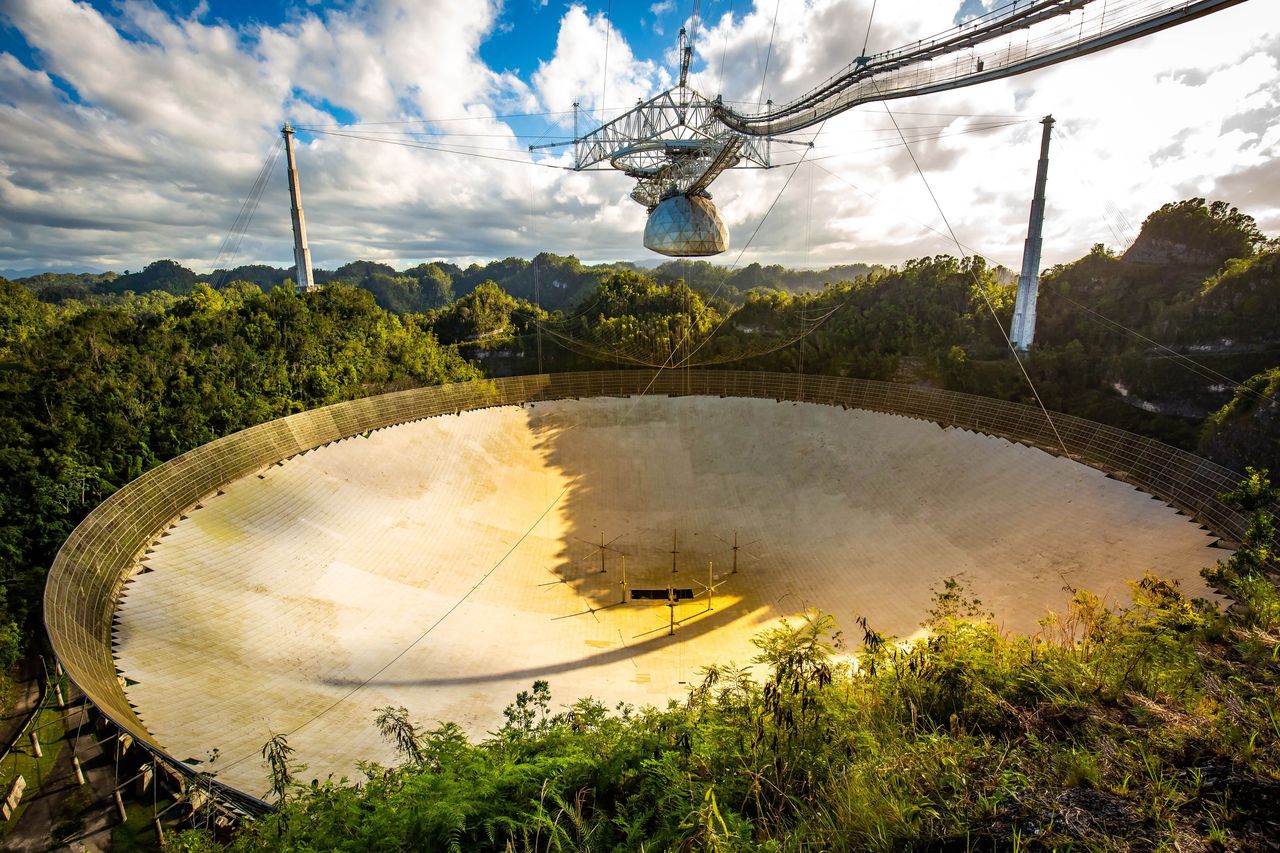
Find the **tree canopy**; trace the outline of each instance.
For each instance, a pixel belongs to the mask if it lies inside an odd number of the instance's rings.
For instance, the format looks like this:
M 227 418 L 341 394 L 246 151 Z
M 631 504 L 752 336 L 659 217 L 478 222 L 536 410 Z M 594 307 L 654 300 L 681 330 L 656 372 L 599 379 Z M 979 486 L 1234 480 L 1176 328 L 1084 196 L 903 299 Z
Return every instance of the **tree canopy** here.
M 1205 198 L 1194 198 L 1164 205 L 1145 219 L 1139 237 L 1129 255 L 1139 259 L 1148 259 L 1157 249 L 1155 244 L 1161 243 L 1181 249 L 1185 261 L 1215 265 L 1232 258 L 1246 258 L 1266 239 L 1253 218 L 1224 201 L 1217 201 L 1207 204 Z
M 265 294 L 255 285 L 240 281 L 217 292 L 203 283 L 162 311 L 136 313 L 125 306 L 68 311 L 38 302 L 23 288 L 0 279 L 0 479 L 0 571 L 12 620 L 30 626 L 48 564 L 76 522 L 105 496 L 158 463 L 230 432 L 307 408 L 403 386 L 465 380 L 481 374 L 423 328 L 379 309 L 369 292 L 340 284 L 304 296 L 282 287 Z

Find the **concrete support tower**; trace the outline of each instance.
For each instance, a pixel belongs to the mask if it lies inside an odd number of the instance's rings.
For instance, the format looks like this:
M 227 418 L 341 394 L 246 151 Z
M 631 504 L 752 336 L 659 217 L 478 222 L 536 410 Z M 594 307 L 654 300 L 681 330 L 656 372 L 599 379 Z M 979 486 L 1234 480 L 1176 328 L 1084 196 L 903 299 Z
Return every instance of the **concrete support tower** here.
M 1047 178 L 1049 141 L 1054 120 L 1051 115 L 1042 119 L 1043 130 L 1028 232 L 1024 248 L 1024 253 L 1010 334 L 1010 340 L 1016 350 L 1024 352 L 1030 347 L 1034 340 L 1038 291 L 1038 281 L 1042 244 L 1042 230 L 1045 208 L 1045 193 Z
M 299 292 L 310 292 L 318 289 L 314 281 L 307 240 L 304 215 L 301 202 L 300 190 L 295 161 L 292 139 L 294 129 L 286 123 L 282 129 L 286 150 L 290 193 L 296 275 L 296 287 Z

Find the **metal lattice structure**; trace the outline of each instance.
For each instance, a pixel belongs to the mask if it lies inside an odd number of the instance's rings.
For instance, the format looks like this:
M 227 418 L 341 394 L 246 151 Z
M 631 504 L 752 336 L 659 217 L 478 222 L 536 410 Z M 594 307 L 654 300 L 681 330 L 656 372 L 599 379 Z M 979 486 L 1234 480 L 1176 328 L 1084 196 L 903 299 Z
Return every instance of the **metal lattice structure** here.
M 787 141 L 783 135 L 813 127 L 860 104 L 940 92 L 1024 73 L 1118 45 L 1243 2 L 1239 0 L 1008 0 L 989 12 L 927 39 L 854 60 L 839 73 L 796 100 L 755 114 L 740 112 L 687 86 L 691 50 L 681 29 L 679 84 L 574 140 L 575 168 L 581 170 L 607 163 L 638 181 L 631 195 L 653 215 L 662 201 L 679 196 L 706 197 L 707 188 L 724 170 L 740 166 L 770 167 L 770 141 Z M 674 243 L 656 249 L 646 238 L 646 246 L 664 254 L 696 256 L 724 251 Z
M 106 499 L 73 532 L 56 557 L 48 577 L 44 600 L 45 624 L 55 652 L 67 674 L 105 715 L 174 771 L 195 777 L 242 811 L 261 810 L 267 804 L 201 775 L 198 769 L 167 753 L 129 702 L 113 657 L 113 627 L 122 591 L 150 547 L 187 513 L 226 484 L 313 448 L 374 430 L 425 418 L 482 408 L 558 399 L 652 394 L 678 396 L 693 395 L 787 400 L 890 413 L 997 436 L 1062 455 L 1054 427 L 1073 459 L 1133 484 L 1179 509 L 1229 542 L 1240 539 L 1248 519 L 1221 502 L 1218 495 L 1235 485 L 1241 475 L 1196 456 L 1144 437 L 1068 415 L 1054 414 L 1052 427 L 1040 409 L 1009 402 L 917 386 L 835 377 L 737 371 L 629 371 L 625 370 L 522 376 L 409 390 L 332 405 L 256 426 L 194 449 L 150 471 Z
M 746 138 L 727 129 L 716 114 L 719 105 L 691 89 L 678 87 L 664 92 L 607 123 L 575 143 L 575 167 L 581 169 L 605 162 L 638 181 L 630 196 L 651 211 L 664 198 L 676 193 L 695 194 L 703 190 L 723 171 L 745 162 L 761 166 L 769 166 L 769 152 L 764 140 Z
M 1018 75 L 1115 46 L 1243 2 L 1237 0 L 1011 0 L 980 16 L 932 37 L 867 57 L 858 57 L 846 69 L 795 101 L 758 115 L 745 115 L 721 106 L 715 116 L 734 131 L 755 136 L 768 136 L 805 129 L 861 104 L 939 92 Z

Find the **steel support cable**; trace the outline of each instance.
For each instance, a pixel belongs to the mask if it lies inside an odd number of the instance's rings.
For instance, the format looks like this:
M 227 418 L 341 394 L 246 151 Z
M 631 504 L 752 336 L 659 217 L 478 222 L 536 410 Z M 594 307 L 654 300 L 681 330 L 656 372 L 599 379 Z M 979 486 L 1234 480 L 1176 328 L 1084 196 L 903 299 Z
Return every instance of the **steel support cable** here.
M 427 139 L 532 139 L 536 142 L 546 137 L 546 133 L 537 135 L 513 133 L 471 133 L 430 130 L 376 130 L 360 129 L 357 125 L 340 129 L 367 137 L 399 138 L 412 140 Z M 976 118 L 991 121 L 1005 121 L 1034 120 L 1029 117 L 1016 115 L 950 114 L 954 118 Z M 889 126 L 881 127 L 849 129 L 842 131 L 842 135 L 880 133 L 893 133 L 894 129 Z M 906 126 L 907 130 L 945 129 L 952 126 L 953 122 L 921 124 Z M 778 138 L 772 141 L 776 144 L 788 143 L 807 146 L 808 141 Z M 314 132 L 322 132 L 326 126 L 314 126 L 294 125 L 295 129 Z M 563 116 L 555 122 L 560 125 L 567 116 Z M 439 143 L 461 146 L 465 143 Z
M 462 122 L 499 121 L 516 118 L 536 118 L 556 115 L 566 117 L 572 114 L 574 110 L 547 110 L 533 112 L 511 113 L 498 113 L 487 115 L 410 119 L 372 122 L 330 123 L 295 125 L 296 129 L 312 131 L 323 129 L 345 129 L 352 130 L 362 128 L 438 124 Z M 899 110 L 898 115 L 928 115 L 939 116 L 1017 118 L 1019 114 L 981 114 L 909 111 Z M 722 99 L 724 104 L 755 105 L 755 101 L 746 100 Z M 631 105 L 620 105 L 610 109 L 628 109 Z M 727 54 L 727 30 L 726 32 L 725 50 Z
M 443 118 L 428 118 L 396 120 L 373 122 L 339 123 L 302 126 L 296 126 L 301 129 L 332 128 L 347 128 L 418 124 L 431 124 L 451 122 L 504 120 L 510 118 L 538 117 L 561 114 L 571 114 L 572 110 L 496 114 L 483 116 L 467 116 Z
M 1030 115 L 1023 113 L 981 113 L 959 112 L 946 112 L 919 110 L 898 110 L 896 115 L 906 115 L 957 117 L 980 118 L 1030 118 Z M 720 103 L 749 106 L 755 105 L 756 101 L 735 99 L 721 99 Z
M 1276 402 L 1276 398 L 1254 390 L 1244 383 L 1225 375 L 1202 363 L 1166 345 L 1154 340 L 1131 328 L 1077 301 L 1056 289 L 1046 289 L 1045 292 L 1064 300 L 1087 314 L 1112 327 L 1117 328 L 1164 352 L 1175 361 L 1202 378 L 1217 383 L 1227 383 L 1240 390 L 1246 391 L 1263 401 Z
M 796 314 L 800 320 L 801 331 L 783 342 L 768 345 L 759 349 L 738 353 L 728 353 L 719 357 L 702 359 L 690 365 L 696 367 L 716 365 L 751 359 L 787 348 L 803 341 L 814 334 L 832 317 L 838 312 L 853 302 L 856 295 L 853 291 L 849 296 L 824 312 L 812 317 L 806 316 L 803 308 L 798 308 Z
M 554 322 L 548 321 L 543 324 L 545 328 L 552 328 L 556 326 L 566 327 L 575 320 L 586 315 L 590 311 L 600 305 L 607 299 L 607 295 L 597 290 L 577 307 L 572 309 L 572 313 L 562 317 Z M 525 314 L 513 308 L 513 314 L 531 321 L 537 319 L 530 315 Z
M 605 124 L 605 105 L 607 98 L 607 83 L 608 63 L 611 29 L 611 6 L 612 0 L 608 0 L 605 16 L 605 38 L 602 75 L 602 94 L 599 105 L 600 119 L 601 124 Z
M 604 301 L 607 297 L 597 289 L 594 295 L 575 308 L 571 309 L 573 313 L 563 316 L 554 322 L 543 322 L 544 327 L 551 327 L 555 325 L 563 326 L 584 315 Z M 521 314 L 518 310 L 513 310 L 512 313 L 530 320 L 536 319 L 530 315 Z
M 575 352 L 605 362 L 620 359 L 636 365 L 658 369 L 666 366 L 659 359 L 665 358 L 660 354 L 632 344 L 622 346 L 605 342 L 593 343 L 560 331 L 547 328 L 547 333 Z M 672 349 L 673 352 L 685 342 L 682 338 Z
M 665 356 L 662 352 L 662 348 L 657 346 L 652 349 L 647 350 L 635 344 L 620 346 L 616 343 L 602 342 L 598 344 L 586 343 L 584 339 L 557 332 L 551 332 L 552 336 L 568 349 L 577 353 L 605 363 L 622 361 L 639 366 L 661 369 L 667 366 L 665 359 L 683 344 L 678 340 Z
M 726 61 L 730 30 L 726 25 L 717 84 L 717 92 L 721 91 L 723 87 L 724 70 Z M 736 3 L 731 1 L 728 16 L 731 22 L 733 19 L 733 14 Z
M 960 113 L 911 110 L 896 110 L 895 116 L 908 115 L 969 118 L 1008 119 L 1019 119 L 1036 120 L 1024 113 Z
M 688 45 L 691 56 L 696 50 L 698 35 L 698 31 L 702 20 L 700 12 L 700 6 L 701 0 L 693 0 L 689 20 L 689 40 Z
M 880 127 L 852 128 L 841 129 L 840 137 L 862 134 L 875 134 L 896 137 L 896 130 L 890 125 Z M 905 131 L 920 132 L 941 132 L 955 127 L 956 122 L 949 122 L 909 125 L 904 127 Z M 980 125 L 984 126 L 1002 126 L 1033 120 L 1029 118 L 1003 118 L 989 121 L 965 126 L 972 127 Z M 835 146 L 822 146 L 826 148 Z
M 878 196 L 853 183 L 844 177 L 828 169 L 824 166 L 815 164 L 820 169 L 832 177 L 858 192 L 868 197 L 877 203 L 892 208 L 892 203 L 886 202 Z M 950 241 L 949 235 L 937 229 L 930 225 L 899 211 L 898 212 L 905 218 L 927 230 Z M 970 253 L 987 259 L 985 255 L 972 247 L 963 246 Z
M 1064 300 L 1096 321 L 1122 331 L 1166 353 L 1177 363 L 1200 378 L 1215 382 L 1225 382 L 1267 401 L 1275 402 L 1275 398 L 1259 393 L 1244 383 L 1231 378 L 1190 357 L 1146 336 L 1134 329 L 1099 312 L 1094 309 L 1075 300 L 1058 290 L 1049 288 L 1041 291 Z M 863 189 L 842 176 L 820 165 L 818 167 L 832 177 L 881 204 L 888 204 L 877 196 Z M 933 233 L 951 240 L 952 236 L 903 213 L 904 217 Z M 990 255 L 973 247 L 961 244 L 961 249 L 990 263 L 992 259 Z M 1011 269 L 1006 263 L 994 262 Z
M 770 38 L 763 67 L 761 82 L 757 102 L 757 108 L 764 105 L 764 92 L 768 69 L 769 67 L 776 29 L 777 18 L 780 7 L 781 0 L 777 0 L 775 4 L 775 10 L 771 26 Z
M 898 142 L 866 148 L 846 150 L 840 153 L 808 157 L 804 157 L 800 160 L 775 164 L 772 168 L 789 166 L 801 162 L 818 162 L 878 151 L 896 149 L 902 144 L 902 136 Z M 940 133 L 915 136 L 906 139 L 907 142 L 924 142 L 981 132 L 1001 129 L 1027 123 L 1029 119 L 1016 122 L 1010 122 L 963 129 L 950 133 Z
M 802 335 L 783 344 L 756 353 L 739 356 L 735 355 L 722 361 L 693 362 L 693 357 L 713 339 L 731 315 L 726 313 L 706 336 L 680 360 L 672 361 L 678 351 L 688 343 L 693 324 L 688 328 L 678 344 L 672 348 L 671 353 L 661 364 L 655 364 L 640 357 L 616 351 L 615 355 L 636 363 L 656 368 L 660 372 L 671 367 L 678 368 L 727 362 L 754 357 L 784 348 L 813 333 L 818 328 L 817 324 Z M 743 255 L 751 245 L 798 171 L 799 166 L 803 161 L 803 156 L 794 166 L 783 185 L 728 269 L 732 270 L 739 264 Z M 717 297 L 723 286 L 723 280 L 716 287 L 710 295 L 708 301 Z
M 1089 178 L 1089 174 L 1094 164 L 1088 161 L 1086 168 L 1074 171 L 1076 178 L 1089 194 L 1103 202 L 1103 222 L 1116 241 L 1117 245 L 1126 248 L 1134 242 L 1137 235 L 1135 230 L 1117 203 L 1097 187 Z M 1074 133 L 1067 121 L 1059 121 L 1055 126 L 1056 138 L 1060 147 L 1070 155 L 1081 154 L 1076 148 Z M 1114 226 L 1108 216 L 1114 216 L 1116 222 Z M 1087 158 L 1077 157 L 1084 162 Z
M 559 321 L 560 331 L 550 324 L 543 324 L 542 328 L 560 340 L 572 339 L 597 352 L 614 357 L 620 357 L 637 364 L 652 367 L 661 366 L 650 357 L 652 353 L 635 346 L 622 347 L 602 343 L 601 346 L 608 347 L 608 351 L 574 337 L 570 332 L 572 323 L 606 301 L 608 295 L 598 292 L 585 306 L 575 310 L 574 314 Z
M 230 267 L 230 262 L 238 252 L 241 241 L 247 230 L 283 148 L 283 139 L 277 138 L 263 163 L 214 259 L 212 270 L 217 271 L 226 257 L 228 266 L 218 283 L 220 287 Z
M 898 110 L 895 114 L 899 116 L 905 115 L 980 118 L 1006 118 L 1010 119 L 1027 118 L 1033 118 L 1027 113 L 983 113 L 961 112 L 947 112 L 923 110 Z M 720 103 L 729 104 L 752 105 L 754 101 L 722 99 Z
M 414 140 L 424 138 L 493 139 L 528 139 L 541 140 L 550 134 L 544 133 L 537 135 L 516 133 L 513 131 L 505 133 L 475 133 L 433 130 L 374 130 L 362 129 L 353 125 L 342 129 L 358 133 L 364 136 L 374 137 L 405 138 Z M 294 125 L 296 130 L 319 132 L 327 126 L 316 126 Z M 557 123 L 563 122 L 563 116 Z
M 924 141 L 1006 128 L 1031 123 L 1032 119 L 1021 119 L 963 125 L 957 128 L 952 125 L 911 126 L 903 128 L 904 132 L 913 132 L 907 139 L 911 142 Z M 887 136 L 865 140 L 865 143 L 875 143 L 874 147 L 867 148 L 845 149 L 836 154 L 818 154 L 816 153 L 844 147 L 839 145 L 810 146 L 810 154 L 806 159 L 806 163 L 848 154 L 869 152 L 899 147 L 902 141 L 893 127 L 879 128 L 849 131 L 848 135 L 855 133 L 863 133 L 886 134 Z
M 701 359 L 690 364 L 681 364 L 687 367 L 698 367 L 713 366 L 748 360 L 777 352 L 803 342 L 814 334 L 834 315 L 853 301 L 852 293 L 849 298 L 815 318 L 806 317 L 801 310 L 796 313 L 801 322 L 801 332 L 784 341 L 745 352 L 730 352 L 721 356 Z
M 639 366 L 653 368 L 659 368 L 664 366 L 655 359 L 636 356 L 620 349 L 605 349 L 585 343 L 580 339 L 569 336 L 547 328 L 548 334 L 565 348 L 577 354 L 600 361 L 605 362 L 621 360 Z
M 528 314 L 523 314 L 518 311 L 513 310 L 512 315 L 525 320 L 528 323 L 533 324 L 541 330 L 559 338 L 573 338 L 572 330 L 569 325 L 575 320 L 585 316 L 586 310 L 554 323 L 539 323 L 538 318 Z M 522 338 L 531 337 L 531 334 L 522 334 L 522 336 L 513 336 L 513 338 Z M 634 346 L 626 351 L 639 351 Z M 600 300 L 596 300 L 594 305 L 599 305 Z
M 509 158 L 463 150 L 459 150 L 422 144 L 418 144 L 402 141 L 367 137 L 333 131 L 313 130 L 312 132 L 332 136 L 417 149 L 477 158 L 566 171 L 573 171 L 572 167 L 564 166 L 533 160 L 523 160 L 515 158 Z
M 280 153 L 283 148 L 283 142 L 277 137 L 267 155 L 244 196 L 243 200 L 218 251 L 218 259 L 224 256 L 229 249 L 235 235 L 244 230 L 244 222 L 247 218 L 248 213 L 260 198 L 262 191 Z
M 468 154 L 475 152 L 524 153 L 527 149 L 515 148 L 475 143 L 442 141 L 431 142 L 415 138 L 409 135 L 390 136 L 362 131 L 357 133 L 344 134 L 348 137 L 373 142 L 387 142 L 408 145 L 417 145 L 451 153 Z M 325 131 L 311 131 L 315 133 L 325 133 L 329 135 L 344 135 L 337 132 Z
M 970 66 L 960 56 L 953 64 L 925 64 L 945 54 L 974 47 L 974 33 L 966 33 L 910 51 L 882 54 L 878 61 L 837 76 L 799 100 L 763 115 L 746 116 L 726 107 L 717 107 L 716 115 L 729 128 L 745 135 L 764 136 L 784 133 L 812 125 L 859 104 L 942 91 L 1019 74 L 1104 49 L 1214 12 L 1244 0 L 1185 0 L 1176 4 L 1166 0 L 1145 0 L 1120 5 L 1113 0 L 1096 34 L 1092 25 L 1087 36 L 1082 36 L 1080 26 L 1071 21 L 1059 26 L 1041 27 L 1034 39 L 1028 29 L 1028 41 L 1016 55 L 1011 47 L 983 57 L 994 64 L 985 70 Z M 988 41 L 1018 29 L 1060 17 L 1093 0 L 1075 0 L 1071 4 L 1054 2 L 1027 7 L 1041 14 L 1033 21 L 1027 11 L 977 30 Z M 878 75 L 885 86 L 874 82 Z
M 1093 309 L 1054 289 L 1046 289 L 1042 291 L 1064 300 L 1098 321 L 1120 330 L 1166 353 L 1177 363 L 1200 378 L 1218 382 L 1224 382 L 1266 401 L 1275 402 L 1275 398 L 1256 391 L 1244 383 L 1227 376 L 1194 359 L 1142 334 L 1136 330 Z M 885 204 L 882 199 L 823 166 L 818 165 L 824 172 L 855 190 L 867 196 L 878 203 Z M 955 241 L 955 235 L 945 233 L 913 217 L 903 214 L 907 219 L 940 236 Z M 970 246 L 959 244 L 961 251 L 990 261 L 990 256 Z
M 581 342 L 571 335 L 559 329 L 555 325 L 541 321 L 535 316 L 513 310 L 512 314 L 523 319 L 532 324 L 536 328 L 534 332 L 511 336 L 510 340 L 523 340 L 537 337 L 544 332 L 559 340 Z M 601 353 L 613 357 L 624 357 L 633 363 L 644 366 L 657 366 L 638 356 L 634 358 L 624 355 L 617 351 L 606 352 L 596 348 L 592 352 L 574 350 L 580 354 L 595 357 L 595 353 Z M 585 311 L 559 321 L 560 326 L 565 326 L 574 319 L 583 315 Z M 630 348 L 627 352 L 639 351 L 635 348 Z M 595 304 L 599 304 L 601 300 L 597 299 Z
M 415 647 L 459 608 L 497 571 L 571 489 L 575 483 L 569 483 L 556 497 L 493 565 L 442 614 L 438 617 L 410 643 L 404 647 L 382 666 L 321 710 L 313 714 L 303 722 L 282 733 L 286 736 L 290 736 L 305 728 L 339 706 L 382 674 Z M 219 768 L 225 770 L 238 765 L 261 753 L 255 751 Z
M 1103 199 L 1101 217 L 1104 225 L 1110 233 L 1115 243 L 1123 252 L 1135 239 L 1132 227 L 1119 208 L 1111 199 L 1104 196 L 1088 177 L 1089 167 L 1084 170 L 1074 172 L 1075 178 L 1088 195 L 1096 199 Z M 1059 132 L 1057 136 L 1060 149 L 1070 153 L 1074 150 L 1069 138 L 1073 135 L 1066 129 L 1066 121 L 1061 121 L 1056 126 Z M 1116 221 L 1114 225 L 1111 218 L 1114 214 Z M 1129 233 L 1122 233 L 1123 229 Z
M 799 333 L 779 343 L 774 343 L 751 350 L 728 353 L 716 358 L 692 361 L 693 356 L 731 315 L 727 314 L 710 334 L 687 356 L 675 364 L 676 368 L 700 367 L 746 360 L 787 348 L 816 332 L 817 328 L 852 299 L 840 303 L 823 314 L 810 318 L 805 316 L 801 310 L 796 313 L 801 317 L 801 329 Z M 624 353 L 615 348 L 612 352 L 589 346 L 582 346 L 581 342 L 576 340 L 571 342 L 583 348 L 575 350 L 581 354 L 596 354 L 616 357 L 658 368 L 668 367 L 670 362 L 659 365 L 651 361 L 632 356 L 633 348 Z M 688 334 L 672 351 L 673 355 L 687 340 Z M 812 321 L 815 325 L 806 328 L 807 321 Z M 567 336 L 557 336 L 569 341 Z
M 796 175 L 800 166 L 804 161 L 808 148 L 796 163 L 778 192 L 735 259 L 730 268 L 736 268 L 742 257 L 754 240 Z M 715 336 L 727 320 L 727 314 L 704 340 L 687 355 L 686 360 L 691 358 Z M 815 140 L 825 125 L 825 121 L 814 136 Z
M 864 37 L 864 41 L 860 56 L 865 56 L 873 23 L 876 6 L 876 0 L 872 0 L 871 8 L 868 17 L 867 27 Z
M 1004 328 L 999 317 L 977 277 L 970 269 L 976 290 L 982 298 L 1015 360 L 1048 424 L 1067 458 L 1072 457 L 1068 448 L 1016 349 Z M 913 151 L 904 136 L 903 143 L 912 161 L 952 240 L 964 259 L 968 258 L 929 182 Z M 886 113 L 897 126 L 887 103 L 882 103 Z
M 993 38 L 1010 31 L 1014 21 L 1020 27 L 1025 19 L 1044 12 L 1046 8 L 1061 5 L 1065 0 L 1042 0 L 1027 6 L 1020 12 L 968 33 L 963 33 L 963 24 L 930 39 L 918 41 L 886 53 L 878 61 L 860 65 L 851 62 L 852 70 L 835 75 L 796 100 L 766 114 L 749 117 L 750 121 L 775 121 L 812 107 L 828 97 L 864 80 L 871 81 L 875 74 L 914 62 L 932 58 L 940 51 L 948 48 L 956 50 L 969 45 L 977 37 Z M 1006 4 L 1003 8 L 982 17 L 990 17 L 1017 4 Z M 1070 5 L 1078 5 L 1089 0 L 1070 0 Z
M 814 193 L 813 182 L 814 164 L 810 163 L 807 170 L 808 176 L 808 188 L 806 202 L 805 233 L 805 264 L 811 263 L 812 245 L 811 234 L 813 197 Z M 798 355 L 799 359 L 797 373 L 802 377 L 804 373 L 804 344 L 800 345 Z M 798 311 L 801 321 L 801 329 L 804 330 L 804 323 L 807 317 L 803 311 Z
M 726 352 L 716 356 L 693 361 L 693 353 L 671 366 L 657 360 L 662 357 L 635 346 L 622 347 L 602 341 L 595 343 L 547 327 L 547 333 L 558 340 L 567 348 L 578 354 L 606 362 L 611 359 L 619 359 L 641 366 L 656 368 L 667 366 L 682 368 L 711 366 L 752 359 L 790 347 L 815 333 L 829 318 L 851 301 L 853 297 L 813 317 L 806 317 L 796 313 L 801 319 L 801 330 L 797 333 L 789 333 L 781 342 L 774 336 L 766 343 L 746 350 Z M 682 340 L 673 351 L 688 341 Z

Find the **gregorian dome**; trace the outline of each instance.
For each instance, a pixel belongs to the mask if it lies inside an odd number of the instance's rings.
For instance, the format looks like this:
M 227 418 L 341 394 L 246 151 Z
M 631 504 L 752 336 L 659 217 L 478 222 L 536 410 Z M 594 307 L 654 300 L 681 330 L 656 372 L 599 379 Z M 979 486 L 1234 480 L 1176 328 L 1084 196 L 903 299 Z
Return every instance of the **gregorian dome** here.
M 728 245 L 728 232 L 714 203 L 706 195 L 677 195 L 661 201 L 649 215 L 644 234 L 644 247 L 663 255 L 679 257 L 709 256 L 724 252 Z

